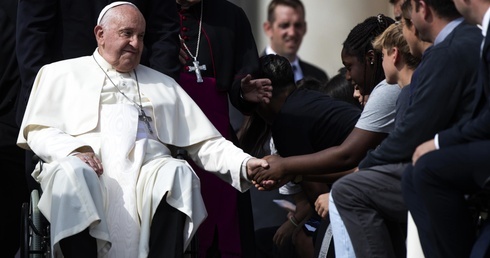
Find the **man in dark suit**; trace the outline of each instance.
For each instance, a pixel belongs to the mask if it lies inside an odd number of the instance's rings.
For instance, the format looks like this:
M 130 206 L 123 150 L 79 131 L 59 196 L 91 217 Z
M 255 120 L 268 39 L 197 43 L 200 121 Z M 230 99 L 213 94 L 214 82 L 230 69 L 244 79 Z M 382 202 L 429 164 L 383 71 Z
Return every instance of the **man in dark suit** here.
M 267 21 L 263 23 L 263 28 L 267 36 L 270 40 L 268 47 L 264 50 L 263 55 L 272 54 L 277 54 L 287 58 L 292 65 L 295 76 L 295 81 L 299 81 L 304 77 L 312 77 L 323 83 L 328 82 L 328 76 L 324 71 L 317 67 L 301 60 L 297 55 L 304 36 L 307 30 L 307 24 L 305 20 L 305 11 L 303 3 L 299 0 L 272 0 L 268 7 L 268 12 Z
M 426 257 L 469 257 L 475 238 L 474 224 L 468 209 L 468 204 L 463 194 L 471 194 L 485 188 L 489 189 L 490 173 L 490 100 L 490 41 L 486 38 L 481 50 L 481 59 L 471 119 L 465 123 L 439 132 L 434 138 L 420 145 L 413 155 L 413 161 L 414 167 L 408 167 L 403 176 L 403 192 L 405 201 L 413 217 L 418 229 L 422 247 Z M 468 22 L 482 25 L 482 34 L 487 36 L 490 18 L 490 0 L 454 0 L 455 5 Z
M 17 10 L 17 0 L 5 0 L 0 6 L 0 27 L 3 28 L 0 38 L 2 45 L 0 49 L 0 158 L 0 162 L 3 172 L 1 181 L 5 182 L 0 189 L 0 196 L 2 196 L 2 219 L 0 222 L 0 247 L 4 256 L 9 258 L 14 257 L 19 247 L 20 233 L 20 223 L 21 205 L 27 198 L 27 189 L 26 180 L 24 174 L 24 151 L 16 146 L 16 142 L 19 128 L 15 121 L 15 113 L 17 102 L 18 93 L 20 89 L 20 80 L 17 61 L 15 54 L 15 26 Z

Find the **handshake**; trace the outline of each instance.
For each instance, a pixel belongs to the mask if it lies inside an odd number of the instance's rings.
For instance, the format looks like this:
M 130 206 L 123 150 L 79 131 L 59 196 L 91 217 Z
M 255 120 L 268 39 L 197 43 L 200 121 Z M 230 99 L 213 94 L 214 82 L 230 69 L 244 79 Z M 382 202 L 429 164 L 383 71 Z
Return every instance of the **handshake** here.
M 282 158 L 277 155 L 270 155 L 260 159 L 254 158 L 250 159 L 247 163 L 247 175 L 257 189 L 262 190 L 271 190 L 279 187 L 283 185 L 292 180 L 294 176 L 289 176 L 285 174 L 286 170 L 283 166 Z

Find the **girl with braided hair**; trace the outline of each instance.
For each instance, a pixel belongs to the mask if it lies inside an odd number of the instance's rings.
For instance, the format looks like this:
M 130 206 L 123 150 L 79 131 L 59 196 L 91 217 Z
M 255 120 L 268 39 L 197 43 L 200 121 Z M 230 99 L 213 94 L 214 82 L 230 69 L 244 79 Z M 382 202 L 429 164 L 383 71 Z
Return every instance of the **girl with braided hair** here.
M 346 78 L 354 84 L 355 90 L 354 96 L 359 99 L 360 103 L 363 105 L 367 102 L 367 98 L 375 86 L 385 78 L 382 66 L 382 57 L 381 53 L 373 49 L 372 41 L 378 36 L 390 25 L 395 22 L 391 18 L 387 17 L 382 14 L 376 16 L 370 17 L 363 22 L 357 25 L 353 28 L 344 42 L 341 54 L 342 61 L 347 69 Z

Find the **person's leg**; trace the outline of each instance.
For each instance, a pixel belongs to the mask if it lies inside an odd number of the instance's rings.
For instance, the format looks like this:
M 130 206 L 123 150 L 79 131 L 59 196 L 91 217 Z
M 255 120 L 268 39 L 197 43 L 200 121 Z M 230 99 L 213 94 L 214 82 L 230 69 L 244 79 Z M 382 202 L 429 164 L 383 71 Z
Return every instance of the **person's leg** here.
M 303 225 L 303 228 L 297 232 L 297 234 L 292 237 L 293 245 L 295 246 L 296 254 L 300 257 L 313 257 L 314 253 L 314 246 L 312 233 L 310 232 Z
M 184 240 L 183 230 L 186 217 L 185 214 L 170 206 L 166 201 L 166 194 L 161 201 L 153 217 L 150 229 L 150 241 L 149 245 L 150 249 L 148 256 L 149 258 L 166 257 L 182 257 L 184 252 L 183 248 L 184 244 L 183 240 Z
M 405 227 L 407 218 L 407 210 L 404 204 L 401 192 L 401 175 L 407 164 L 389 164 L 391 165 L 378 166 L 362 170 L 358 172 L 345 176 L 334 183 L 331 193 L 334 197 L 336 207 L 348 232 L 357 257 L 404 257 L 406 253 L 404 242 L 405 237 L 403 227 Z
M 337 209 L 333 197 L 332 192 L 329 196 L 329 213 L 330 223 L 332 228 L 334 244 L 335 248 L 335 257 L 356 258 L 354 251 L 351 240 L 343 222 Z
M 195 232 L 207 215 L 201 196 L 199 179 L 185 161 L 175 159 L 168 157 L 154 159 L 142 166 L 136 189 L 137 195 L 137 199 L 142 201 L 138 204 L 141 223 L 140 246 L 140 256 L 144 252 L 148 252 L 147 257 L 183 257 L 186 245 L 190 244 L 192 237 L 196 237 Z M 200 245 L 200 238 L 198 242 Z
M 19 241 L 21 238 L 20 225 L 21 221 L 20 216 L 22 203 L 28 201 L 28 192 L 26 180 L 24 173 L 24 151 L 16 145 L 19 128 L 15 124 L 15 119 L 14 112 L 12 111 L 0 116 L 0 163 L 4 172 L 2 178 L 3 183 L 0 189 L 0 193 L 2 197 L 3 214 L 3 218 L 0 224 L 0 246 L 5 257 L 14 257 L 19 247 Z
M 274 246 L 273 237 L 275 233 L 279 227 L 277 226 L 273 226 L 275 227 L 269 227 L 257 229 L 255 232 L 256 250 L 257 258 L 266 258 L 271 257 L 273 256 L 273 252 Z
M 94 257 L 105 255 L 110 246 L 109 241 L 109 232 L 105 215 L 103 187 L 99 178 L 95 172 L 86 164 L 76 157 L 69 156 L 57 162 L 43 164 L 43 169 L 41 173 L 37 175 L 37 179 L 41 180 L 41 184 L 43 192 L 38 205 L 39 209 L 50 223 L 52 253 L 56 256 L 61 255 L 60 252 L 65 256 L 72 257 Z
M 488 169 L 490 153 L 490 140 L 451 147 L 428 153 L 419 159 L 411 173 L 413 185 L 419 201 L 422 201 L 427 213 L 428 223 L 434 237 L 432 242 L 423 245 L 434 245 L 433 252 L 430 257 L 468 257 L 471 251 L 475 234 L 473 221 L 468 209 L 465 194 L 469 194 L 481 189 L 483 183 L 490 174 Z M 422 222 L 416 219 L 417 227 Z
M 436 247 L 432 244 L 433 238 L 433 231 L 430 225 L 427 212 L 425 205 L 421 199 L 421 196 L 418 195 L 413 185 L 413 166 L 409 165 L 405 171 L 402 178 L 402 191 L 405 203 L 410 211 L 411 215 L 419 233 L 419 237 L 421 246 L 426 257 L 434 257 L 435 253 L 434 247 Z
M 60 246 L 62 251 L 65 258 L 97 258 L 97 246 L 96 239 L 89 235 L 89 229 L 85 229 L 85 230 L 77 234 L 65 238 L 60 241 Z

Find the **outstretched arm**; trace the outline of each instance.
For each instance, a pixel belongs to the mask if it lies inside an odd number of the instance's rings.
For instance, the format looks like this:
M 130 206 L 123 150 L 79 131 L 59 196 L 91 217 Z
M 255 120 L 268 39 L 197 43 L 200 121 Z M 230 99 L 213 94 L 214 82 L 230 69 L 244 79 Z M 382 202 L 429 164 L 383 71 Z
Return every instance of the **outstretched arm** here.
M 295 156 L 284 158 L 277 156 L 269 156 L 265 158 L 269 164 L 270 168 L 266 170 L 259 170 L 253 179 L 260 184 L 263 180 L 281 180 L 288 176 L 314 174 L 327 174 L 345 171 L 356 167 L 369 150 L 374 148 L 388 135 L 384 133 L 379 133 L 363 130 L 355 127 L 353 130 L 340 146 L 332 147 L 312 154 L 306 155 Z
M 236 189 L 243 192 L 252 186 L 251 175 L 259 168 L 267 168 L 268 164 L 265 160 L 254 158 L 237 147 L 231 142 L 222 137 L 218 137 L 209 139 L 184 148 L 188 151 L 188 156 L 200 167 L 208 172 L 212 173 L 231 185 Z

